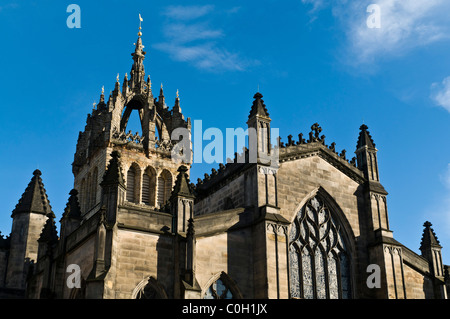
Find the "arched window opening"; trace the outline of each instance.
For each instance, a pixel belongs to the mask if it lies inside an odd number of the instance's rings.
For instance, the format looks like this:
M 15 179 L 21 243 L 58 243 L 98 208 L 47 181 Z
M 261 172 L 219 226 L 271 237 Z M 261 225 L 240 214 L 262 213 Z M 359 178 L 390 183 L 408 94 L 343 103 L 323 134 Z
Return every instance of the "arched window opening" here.
M 86 185 L 86 193 L 84 198 L 85 212 L 87 212 L 90 210 L 91 206 L 91 202 L 92 186 L 92 182 L 91 173 L 89 172 L 87 176 Z
M 343 230 L 333 217 L 329 209 L 320 198 L 314 197 L 308 201 L 296 216 L 289 235 L 289 252 L 290 294 L 292 298 L 319 299 L 351 299 L 350 256 L 345 241 Z
M 204 299 L 233 299 L 233 295 L 231 291 L 220 278 L 212 284 L 207 290 L 205 294 Z
M 155 278 L 151 277 L 148 278 L 143 280 L 142 280 L 135 289 L 132 295 L 133 298 L 140 299 L 167 299 L 167 296 L 163 287 Z
M 242 295 L 233 280 L 223 271 L 218 278 L 212 279 L 214 280 L 205 291 L 203 299 L 243 299 Z
M 172 176 L 170 172 L 166 170 L 163 170 L 161 174 L 160 174 L 158 178 L 157 197 L 157 203 L 160 208 L 164 206 L 166 202 L 169 198 L 171 194 L 172 188 Z
M 142 184 L 142 202 L 147 205 L 154 206 L 155 206 L 155 202 L 156 180 L 156 173 L 153 168 L 149 167 L 150 168 L 147 168 L 143 175 Z
M 264 153 L 266 152 L 266 130 L 265 126 L 263 122 L 260 122 L 260 128 L 261 132 L 259 137 L 260 139 L 259 143 L 260 143 L 261 148 L 261 152 Z
M 124 109 L 121 119 L 120 127 L 121 131 L 126 133 L 130 131 L 134 134 L 138 133 L 141 137 L 143 132 L 141 118 L 143 114 L 143 107 L 141 102 L 133 98 L 127 105 Z
M 137 296 L 136 299 L 160 299 L 157 291 L 152 285 L 148 284 L 139 291 Z
M 136 167 L 132 166 L 128 169 L 127 176 L 126 187 L 127 185 L 126 194 L 126 200 L 130 202 L 135 202 L 136 194 L 136 177 L 137 173 L 135 168 Z

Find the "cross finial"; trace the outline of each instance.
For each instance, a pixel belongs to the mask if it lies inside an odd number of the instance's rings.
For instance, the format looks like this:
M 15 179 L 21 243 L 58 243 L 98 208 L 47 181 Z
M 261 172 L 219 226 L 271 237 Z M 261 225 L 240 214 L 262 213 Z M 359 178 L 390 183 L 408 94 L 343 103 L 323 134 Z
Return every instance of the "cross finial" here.
M 319 125 L 318 123 L 314 123 L 311 127 L 311 130 L 314 131 L 314 134 L 316 138 L 319 137 L 319 133 L 323 130 L 322 129 Z
M 118 72 L 116 79 L 117 82 L 119 82 L 119 74 Z
M 93 104 L 93 108 L 94 110 L 96 106 L 96 102 L 94 102 Z
M 104 86 L 102 86 L 102 94 L 104 94 Z
M 179 90 L 177 88 L 176 97 L 179 98 Z

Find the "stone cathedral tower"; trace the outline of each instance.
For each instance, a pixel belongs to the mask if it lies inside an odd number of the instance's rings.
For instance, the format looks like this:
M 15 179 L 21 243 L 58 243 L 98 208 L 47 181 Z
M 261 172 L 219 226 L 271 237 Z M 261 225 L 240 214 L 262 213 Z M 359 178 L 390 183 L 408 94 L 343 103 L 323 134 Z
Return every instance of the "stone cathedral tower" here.
M 203 298 L 207 299 L 240 298 L 320 299 L 375 298 L 410 299 L 416 298 L 445 299 L 450 285 L 449 266 L 442 263 L 442 247 L 429 222 L 425 223 L 419 255 L 396 240 L 389 224 L 387 192 L 381 183 L 383 175 L 378 167 L 378 150 L 366 124 L 360 127 L 354 157 L 348 161 L 345 149 L 338 153 L 335 142 L 327 145 L 319 123 L 312 124 L 308 140 L 300 133 L 296 141 L 290 134 L 285 144 L 279 136 L 277 146 L 270 143 L 277 135 L 270 130 L 278 125 L 271 119 L 261 93 L 255 93 L 247 121 L 249 146 L 232 159 L 193 184 L 189 178 L 192 157 L 183 157 L 184 161 L 174 160 L 181 144 L 190 146 L 191 122 L 182 115 L 178 92 L 172 108 L 167 107 L 162 85 L 156 98 L 153 94 L 150 76 L 145 74 L 144 61 L 146 54 L 139 29 L 130 73 L 125 75 L 121 84 L 118 77 L 107 100 L 103 88 L 98 102 L 87 117 L 85 130 L 79 133 L 73 164 L 74 183 L 61 219 L 58 237 L 55 218 L 45 191 L 40 170 L 36 171 L 12 215 L 13 223 L 11 235 L 6 238 L 0 237 L 0 297 L 130 299 Z M 138 112 L 142 133 L 126 131 L 131 112 Z M 379 269 L 379 287 L 367 285 L 369 265 Z M 179 129 L 186 133 L 179 136 Z
M 101 201 L 101 190 L 99 186 L 113 150 L 118 150 L 121 154 L 122 168 L 128 173 L 124 177 L 127 184 L 127 201 L 139 205 L 147 205 L 158 208 L 168 200 L 178 167 L 171 159 L 171 150 L 176 141 L 171 140 L 172 132 L 177 128 L 191 129 L 190 119 L 185 120 L 180 107 L 180 100 L 177 93 L 174 107 L 170 110 L 166 104 L 162 86 L 157 99 L 153 96 L 150 75 L 145 79 L 144 59 L 146 54 L 141 37 L 143 33 L 139 32 L 135 47 L 130 77 L 126 74 L 121 85 L 117 77 L 114 89 L 106 102 L 103 90 L 100 97 L 100 101 L 87 117 L 85 130 L 79 134 L 73 165 L 74 183 L 74 188 L 79 190 L 79 199 L 83 216 L 95 213 Z M 127 132 L 127 124 L 132 112 L 138 112 L 143 134 Z

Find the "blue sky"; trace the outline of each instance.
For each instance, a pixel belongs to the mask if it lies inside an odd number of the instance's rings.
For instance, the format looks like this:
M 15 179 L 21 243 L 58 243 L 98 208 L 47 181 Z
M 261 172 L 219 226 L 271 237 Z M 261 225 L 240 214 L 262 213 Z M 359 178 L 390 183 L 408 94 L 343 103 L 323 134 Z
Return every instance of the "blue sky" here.
M 0 185 L 0 232 L 9 234 L 11 227 L 11 213 L 36 169 L 40 169 L 53 210 L 59 220 L 74 182 L 71 168 L 78 132 L 84 130 L 86 116 L 98 100 L 103 85 L 107 93 L 112 90 L 118 73 L 121 79 L 131 69 L 133 45 L 137 37 L 138 13 L 143 17 L 143 41 L 147 51 L 145 66 L 156 90 L 163 82 L 167 104 L 172 105 L 179 88 L 182 112 L 193 120 L 203 120 L 203 127 L 232 128 L 245 127 L 253 96 L 259 86 L 272 120 L 272 127 L 278 127 L 284 142 L 290 133 L 295 137 L 301 132 L 307 135 L 313 122 L 320 123 L 328 145 L 335 141 L 337 150 L 346 149 L 350 159 L 355 150 L 360 124 L 366 123 L 378 149 L 380 180 L 387 190 L 390 222 L 395 238 L 418 253 L 424 222 L 430 220 L 442 245 L 444 263 L 450 264 L 450 23 L 448 19 L 449 0 L 372 0 L 350 1 L 340 0 L 228 1 L 109 1 L 3 0 L 0 4 L 0 40 L 1 145 L 0 168 L 3 181 Z M 81 12 L 81 28 L 68 28 L 66 8 L 73 3 L 79 5 Z M 377 4 L 381 10 L 381 28 L 367 28 L 368 4 Z M 191 171 L 191 181 L 210 171 L 211 165 L 195 165 Z

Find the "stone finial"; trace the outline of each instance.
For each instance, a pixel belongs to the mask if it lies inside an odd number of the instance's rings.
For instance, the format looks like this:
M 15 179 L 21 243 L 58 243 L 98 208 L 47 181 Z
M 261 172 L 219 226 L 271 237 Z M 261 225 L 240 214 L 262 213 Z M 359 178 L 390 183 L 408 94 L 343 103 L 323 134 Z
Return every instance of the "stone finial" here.
M 192 238 L 195 234 L 195 230 L 194 221 L 192 217 L 191 218 L 190 217 L 188 221 L 187 234 L 188 236 L 192 236 Z
M 190 182 L 188 174 L 188 169 L 185 165 L 181 165 L 178 169 L 179 174 L 177 175 L 174 187 L 171 196 L 172 199 L 176 196 L 182 196 L 193 197 L 194 195 L 194 190 Z
M 255 116 L 262 116 L 268 118 L 269 118 L 269 114 L 263 100 L 262 99 L 263 95 L 261 93 L 257 92 L 254 96 L 254 100 L 251 109 L 249 116 L 249 119 Z
M 122 171 L 120 159 L 121 155 L 118 151 L 114 151 L 110 153 L 111 157 L 111 158 L 106 171 L 103 177 L 103 179 L 100 185 L 103 186 L 114 184 L 118 184 L 124 187 L 125 189 L 125 184 Z
M 76 219 L 81 219 L 81 210 L 78 198 L 78 192 L 76 189 L 72 189 L 69 193 L 69 198 L 61 220 L 65 218 Z
M 335 141 L 334 143 L 333 141 L 329 147 L 329 149 L 335 153 L 336 153 L 335 147 L 336 145 Z
M 425 249 L 432 247 L 442 248 L 438 239 L 433 229 L 431 228 L 432 224 L 428 221 L 426 221 L 423 226 L 425 227 L 422 237 L 420 249 L 422 251 Z
M 357 149 L 358 149 L 363 146 L 366 146 L 370 148 L 375 148 L 375 144 L 368 130 L 368 129 L 367 125 L 363 124 L 360 127 L 360 132 L 357 143 Z
M 315 140 L 316 139 L 320 138 L 319 137 L 319 135 L 322 130 L 322 129 L 318 123 L 314 123 L 311 127 L 311 129 L 314 133 Z
M 309 138 L 308 143 L 317 142 L 321 142 L 321 140 L 319 137 L 320 133 L 322 130 L 322 129 L 318 123 L 314 123 L 311 127 L 311 131 L 309 133 Z M 325 137 L 326 136 L 323 136 L 323 140 Z
M 41 234 L 38 240 L 39 243 L 45 243 L 52 244 L 57 242 L 58 241 L 58 237 L 57 233 L 56 226 L 53 216 L 49 216 L 45 224 Z
M 294 143 L 292 139 L 293 136 L 291 134 L 289 135 L 288 136 L 288 144 L 286 145 L 290 146 L 294 145 Z

